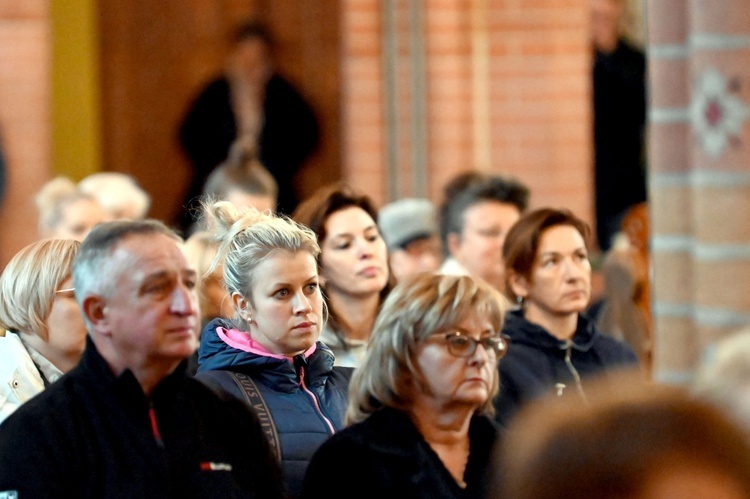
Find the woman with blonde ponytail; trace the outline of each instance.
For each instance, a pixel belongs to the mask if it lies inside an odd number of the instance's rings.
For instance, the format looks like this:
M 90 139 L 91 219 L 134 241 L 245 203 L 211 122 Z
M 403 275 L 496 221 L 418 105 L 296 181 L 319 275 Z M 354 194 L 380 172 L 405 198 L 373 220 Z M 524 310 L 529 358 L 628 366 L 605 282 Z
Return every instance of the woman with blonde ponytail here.
M 197 378 L 216 390 L 246 401 L 259 415 L 272 448 L 281 462 L 286 485 L 291 496 L 298 496 L 307 465 L 316 449 L 332 434 L 343 427 L 351 369 L 334 367 L 334 356 L 330 349 L 317 340 L 324 323 L 324 305 L 319 285 L 317 258 L 320 252 L 315 234 L 309 229 L 285 217 L 259 212 L 252 208 L 239 209 L 227 202 L 218 202 L 205 207 L 207 222 L 220 249 L 212 267 L 222 265 L 224 282 L 236 312 L 233 319 L 216 319 L 208 324 L 202 333 Z

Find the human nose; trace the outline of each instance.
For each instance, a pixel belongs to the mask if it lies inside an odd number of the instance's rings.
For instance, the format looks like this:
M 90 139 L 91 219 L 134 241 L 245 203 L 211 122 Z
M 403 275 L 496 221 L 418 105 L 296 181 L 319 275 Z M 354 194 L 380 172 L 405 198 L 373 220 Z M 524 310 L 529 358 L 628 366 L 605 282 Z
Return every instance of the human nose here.
M 359 257 L 362 259 L 371 258 L 374 254 L 374 250 L 372 242 L 363 238 L 358 241 L 358 245 Z
M 298 292 L 295 301 L 293 310 L 295 314 L 304 315 L 308 314 L 312 309 L 309 297 L 302 292 Z
M 490 354 L 487 347 L 478 340 L 474 340 L 474 352 L 470 355 L 469 360 L 472 365 L 482 365 L 489 361 L 489 356 Z
M 195 311 L 195 304 L 193 300 L 193 292 L 183 285 L 177 285 L 173 291 L 170 306 L 170 310 L 174 313 L 181 315 L 192 315 Z

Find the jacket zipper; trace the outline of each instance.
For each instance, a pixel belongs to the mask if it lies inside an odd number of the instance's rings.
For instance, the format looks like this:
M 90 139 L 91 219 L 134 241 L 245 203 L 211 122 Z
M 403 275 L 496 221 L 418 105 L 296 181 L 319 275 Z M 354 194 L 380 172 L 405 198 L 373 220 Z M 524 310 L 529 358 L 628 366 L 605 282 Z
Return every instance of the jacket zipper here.
M 581 378 L 577 370 L 573 364 L 571 358 L 572 348 L 573 344 L 571 340 L 566 341 L 565 349 L 566 348 L 564 360 L 568 368 L 571 373 L 576 384 L 577 391 L 585 403 L 588 404 L 588 402 L 582 386 Z
M 300 366 L 300 384 L 303 390 L 309 395 L 313 402 L 313 404 L 319 415 L 324 421 L 328 427 L 331 434 L 335 433 L 334 427 L 331 421 L 327 418 L 323 412 L 317 397 L 311 390 L 307 387 L 305 379 L 305 368 L 302 366 Z

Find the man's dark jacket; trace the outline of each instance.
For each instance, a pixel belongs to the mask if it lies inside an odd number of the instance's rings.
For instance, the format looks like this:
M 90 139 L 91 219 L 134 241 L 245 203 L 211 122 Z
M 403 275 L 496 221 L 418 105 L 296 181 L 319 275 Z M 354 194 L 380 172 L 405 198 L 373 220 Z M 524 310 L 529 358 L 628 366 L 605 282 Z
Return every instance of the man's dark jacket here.
M 0 426 L 0 492 L 16 490 L 20 499 L 65 497 L 134 498 L 224 498 L 281 497 L 278 467 L 273 460 L 256 416 L 234 401 L 223 401 L 206 387 L 179 370 L 163 380 L 148 399 L 130 370 L 117 377 L 113 373 L 90 340 L 79 366 L 21 407 Z

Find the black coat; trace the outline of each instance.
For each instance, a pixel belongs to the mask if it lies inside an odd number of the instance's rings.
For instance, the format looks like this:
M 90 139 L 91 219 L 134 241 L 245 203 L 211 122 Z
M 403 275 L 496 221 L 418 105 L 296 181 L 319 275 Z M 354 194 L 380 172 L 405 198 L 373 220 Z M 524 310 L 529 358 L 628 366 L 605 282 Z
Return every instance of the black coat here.
M 303 498 L 315 499 L 320 498 L 398 499 L 479 498 L 487 497 L 487 491 L 493 472 L 491 456 L 496 437 L 495 427 L 489 419 L 478 415 L 472 419 L 470 429 L 470 454 L 464 477 L 467 487 L 463 489 L 459 487 L 438 456 L 424 439 L 406 413 L 394 409 L 386 408 L 373 413 L 364 421 L 351 426 L 333 436 L 318 450 L 308 468 L 303 491 Z
M 257 418 L 242 405 L 232 400 L 223 401 L 202 384 L 178 371 L 164 379 L 148 399 L 130 370 L 116 377 L 90 340 L 79 366 L 21 407 L 0 426 L 0 491 L 16 491 L 21 499 L 66 497 L 109 498 L 228 498 L 281 497 L 279 470 L 271 455 Z
M 499 363 L 501 389 L 495 403 L 497 421 L 505 426 L 520 406 L 526 402 L 555 388 L 558 383 L 564 385 L 563 394 L 575 394 L 580 396 L 585 384 L 586 378 L 612 369 L 633 367 L 637 366 L 638 358 L 629 346 L 599 332 L 592 321 L 579 314 L 578 328 L 570 343 L 557 339 L 540 326 L 527 321 L 520 310 L 516 310 L 507 314 L 502 332 L 512 338 L 507 354 Z M 582 380 L 582 387 L 578 386 L 573 370 L 564 360 L 570 351 L 570 363 Z
M 298 202 L 294 190 L 293 179 L 305 160 L 318 145 L 319 131 L 316 118 L 311 108 L 293 86 L 280 76 L 274 75 L 267 84 L 263 106 L 264 120 L 259 139 L 259 159 L 276 180 L 279 188 L 279 210 L 290 215 Z M 237 128 L 231 101 L 229 82 L 224 76 L 210 82 L 200 93 L 191 106 L 181 126 L 179 134 L 180 142 L 193 167 L 193 178 L 186 197 L 186 203 L 200 195 L 205 181 L 213 169 L 226 159 L 231 145 L 237 137 Z

